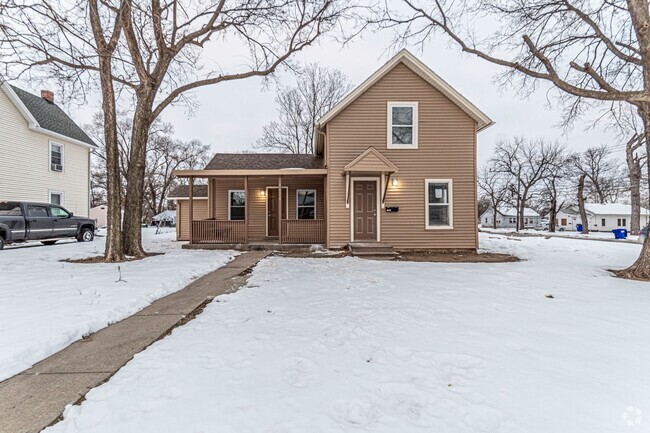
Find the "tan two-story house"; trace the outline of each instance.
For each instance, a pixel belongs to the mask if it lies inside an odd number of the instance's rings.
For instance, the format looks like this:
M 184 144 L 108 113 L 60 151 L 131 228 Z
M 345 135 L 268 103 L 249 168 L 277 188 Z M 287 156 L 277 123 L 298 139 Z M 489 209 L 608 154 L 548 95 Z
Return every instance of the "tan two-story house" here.
M 88 216 L 90 199 L 90 154 L 97 146 L 88 136 L 55 102 L 53 92 L 43 90 L 40 97 L 4 82 L 0 79 L 0 201 L 26 201 L 59 204 L 78 216 Z
M 172 196 L 178 202 L 177 229 L 178 239 L 200 244 L 246 245 L 268 243 L 297 244 L 322 244 L 333 249 L 357 243 L 381 243 L 400 249 L 476 249 L 478 245 L 476 134 L 494 122 L 408 51 L 403 50 L 372 75 L 318 121 L 314 155 L 268 154 L 217 154 L 203 170 L 179 171 L 178 176 L 190 179 L 190 186 L 198 179 L 205 179 L 202 185 L 180 187 Z

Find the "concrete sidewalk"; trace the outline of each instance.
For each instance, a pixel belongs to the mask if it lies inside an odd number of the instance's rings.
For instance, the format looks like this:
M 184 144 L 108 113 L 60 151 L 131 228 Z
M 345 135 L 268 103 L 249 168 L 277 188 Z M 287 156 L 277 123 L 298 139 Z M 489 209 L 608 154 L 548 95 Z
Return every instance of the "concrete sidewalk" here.
M 240 255 L 226 265 L 196 280 L 183 289 L 158 300 L 136 314 L 72 344 L 65 349 L 40 362 L 30 369 L 0 383 L 0 433 L 37 433 L 58 419 L 67 404 L 78 402 L 91 389 L 106 381 L 136 354 L 167 334 L 175 327 L 183 324 L 202 309 L 206 301 L 216 296 L 233 292 L 245 285 L 249 274 L 248 270 L 270 253 L 261 251 L 254 251 Z

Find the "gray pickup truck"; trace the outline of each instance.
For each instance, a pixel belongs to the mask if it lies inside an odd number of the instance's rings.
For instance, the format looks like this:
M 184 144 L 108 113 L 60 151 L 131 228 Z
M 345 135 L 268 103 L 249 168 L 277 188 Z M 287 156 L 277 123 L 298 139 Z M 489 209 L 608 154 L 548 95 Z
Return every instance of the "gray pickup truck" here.
M 4 248 L 5 244 L 16 243 L 28 241 L 39 241 L 45 245 L 51 245 L 63 238 L 75 238 L 80 242 L 89 242 L 94 239 L 95 221 L 89 218 L 75 217 L 73 213 L 58 205 L 42 203 L 0 201 L 0 251 Z

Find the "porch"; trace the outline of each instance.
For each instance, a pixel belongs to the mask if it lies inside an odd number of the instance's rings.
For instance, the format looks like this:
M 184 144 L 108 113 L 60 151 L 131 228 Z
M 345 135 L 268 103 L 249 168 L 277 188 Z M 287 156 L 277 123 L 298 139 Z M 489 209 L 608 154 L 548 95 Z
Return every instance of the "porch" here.
M 324 169 L 291 169 L 273 170 L 215 170 L 179 171 L 176 176 L 188 178 L 187 197 L 177 198 L 178 222 L 178 239 L 189 241 L 188 247 L 206 248 L 213 245 L 217 248 L 235 246 L 242 249 L 267 249 L 271 246 L 307 246 L 326 243 L 325 192 L 326 185 Z M 195 184 L 198 179 L 205 179 L 202 185 Z M 197 197 L 196 191 L 202 191 L 202 196 Z

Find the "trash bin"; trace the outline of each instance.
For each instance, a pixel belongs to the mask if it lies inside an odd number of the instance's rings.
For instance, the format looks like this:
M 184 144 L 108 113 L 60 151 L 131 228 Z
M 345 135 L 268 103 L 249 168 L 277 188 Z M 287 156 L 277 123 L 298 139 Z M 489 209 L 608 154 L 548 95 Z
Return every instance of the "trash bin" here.
M 577 232 L 580 232 L 581 233 L 583 228 L 582 224 L 577 224 L 576 227 Z
M 627 237 L 627 230 L 625 229 L 614 229 L 612 231 L 615 237 L 615 239 L 626 239 Z

